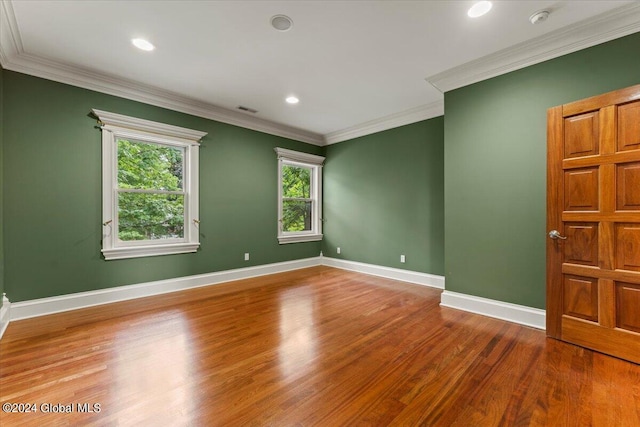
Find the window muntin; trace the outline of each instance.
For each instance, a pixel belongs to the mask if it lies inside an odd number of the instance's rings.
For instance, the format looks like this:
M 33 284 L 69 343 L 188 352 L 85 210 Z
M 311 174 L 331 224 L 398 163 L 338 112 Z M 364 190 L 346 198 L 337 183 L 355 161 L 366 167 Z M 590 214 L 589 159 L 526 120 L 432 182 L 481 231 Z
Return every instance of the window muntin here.
M 322 240 L 321 201 L 322 165 L 324 157 L 279 148 L 275 148 L 278 155 L 278 239 L 280 244 L 299 242 Z
M 199 206 L 198 167 L 199 141 L 207 133 L 102 111 L 92 110 L 101 122 L 103 153 L 103 254 L 106 260 L 136 257 L 195 252 L 199 246 L 199 225 L 198 214 Z

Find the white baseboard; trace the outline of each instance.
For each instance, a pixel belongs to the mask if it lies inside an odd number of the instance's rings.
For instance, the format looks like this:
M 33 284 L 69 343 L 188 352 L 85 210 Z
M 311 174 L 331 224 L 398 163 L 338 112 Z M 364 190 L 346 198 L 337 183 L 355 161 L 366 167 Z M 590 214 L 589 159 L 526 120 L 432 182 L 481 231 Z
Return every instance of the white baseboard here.
M 445 278 L 441 276 L 407 270 L 369 264 L 321 256 L 322 264 L 323 265 L 373 275 L 396 280 L 432 287 L 439 289 L 444 289 L 445 282 Z
M 321 265 L 321 257 L 313 257 L 304 259 L 210 273 L 117 287 L 25 301 L 11 304 L 11 312 L 10 317 L 12 321 L 51 314 L 115 302 L 156 295 L 243 279 Z
M 11 310 L 2 311 L 7 320 L 6 324 L 2 323 L 6 329 L 9 320 L 19 320 L 105 304 L 173 292 L 232 281 L 320 265 L 324 265 L 432 287 L 444 289 L 444 278 L 440 276 L 398 269 L 331 258 L 320 256 L 311 258 L 237 269 L 136 284 L 25 301 L 11 304 Z
M 10 321 L 24 319 L 121 301 L 173 292 L 288 271 L 322 265 L 358 272 L 440 289 L 444 289 L 445 278 L 441 276 L 418 272 L 321 256 L 311 258 L 183 277 L 84 292 L 13 303 L 4 296 L 0 310 L 0 339 Z M 546 313 L 544 310 L 458 293 L 444 290 L 441 297 L 441 306 L 472 312 L 544 330 Z
M 546 311 L 525 306 L 474 296 L 445 290 L 441 296 L 441 306 L 457 309 L 487 316 L 516 323 L 535 328 L 545 330 L 546 328 Z
M 0 314 L 0 339 L 1 339 L 5 331 L 8 326 L 11 319 L 11 304 L 8 298 L 4 294 L 1 301 Z

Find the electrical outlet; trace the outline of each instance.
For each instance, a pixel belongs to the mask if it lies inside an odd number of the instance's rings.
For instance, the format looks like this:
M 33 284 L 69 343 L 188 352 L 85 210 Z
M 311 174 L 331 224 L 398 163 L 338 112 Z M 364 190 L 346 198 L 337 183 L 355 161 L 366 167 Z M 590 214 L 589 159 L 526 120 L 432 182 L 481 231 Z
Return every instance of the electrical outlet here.
M 247 261 L 250 259 L 250 255 L 249 253 L 245 253 L 244 256 L 244 260 Z
M 340 254 L 341 252 L 341 248 L 339 247 L 337 247 L 337 254 Z
M 405 255 L 400 255 L 400 261 L 401 263 L 405 263 L 406 260 Z

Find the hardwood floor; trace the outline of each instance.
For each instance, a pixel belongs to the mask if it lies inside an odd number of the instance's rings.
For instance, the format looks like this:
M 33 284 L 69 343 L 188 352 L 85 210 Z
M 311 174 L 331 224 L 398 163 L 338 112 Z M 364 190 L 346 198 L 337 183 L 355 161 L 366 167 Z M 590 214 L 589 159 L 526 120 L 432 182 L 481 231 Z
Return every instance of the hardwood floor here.
M 640 366 L 544 337 L 543 331 L 439 306 L 439 290 L 325 267 L 313 268 L 15 322 L 11 323 L 0 343 L 0 401 L 35 404 L 38 413 L 0 413 L 2 426 L 96 425 L 147 426 L 564 426 L 640 426 Z M 47 412 L 61 407 L 46 404 L 71 405 L 72 414 Z M 79 412 L 78 403 L 86 410 L 99 403 L 99 412 Z

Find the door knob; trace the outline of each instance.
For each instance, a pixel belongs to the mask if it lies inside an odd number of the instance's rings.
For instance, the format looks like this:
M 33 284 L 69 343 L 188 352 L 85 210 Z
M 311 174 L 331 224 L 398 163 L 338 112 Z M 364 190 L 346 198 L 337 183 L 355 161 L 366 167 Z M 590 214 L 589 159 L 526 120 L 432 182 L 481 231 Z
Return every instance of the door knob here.
M 553 230 L 548 233 L 548 234 L 550 238 L 555 240 L 558 239 L 565 240 L 568 238 L 564 236 L 562 236 L 557 230 Z

